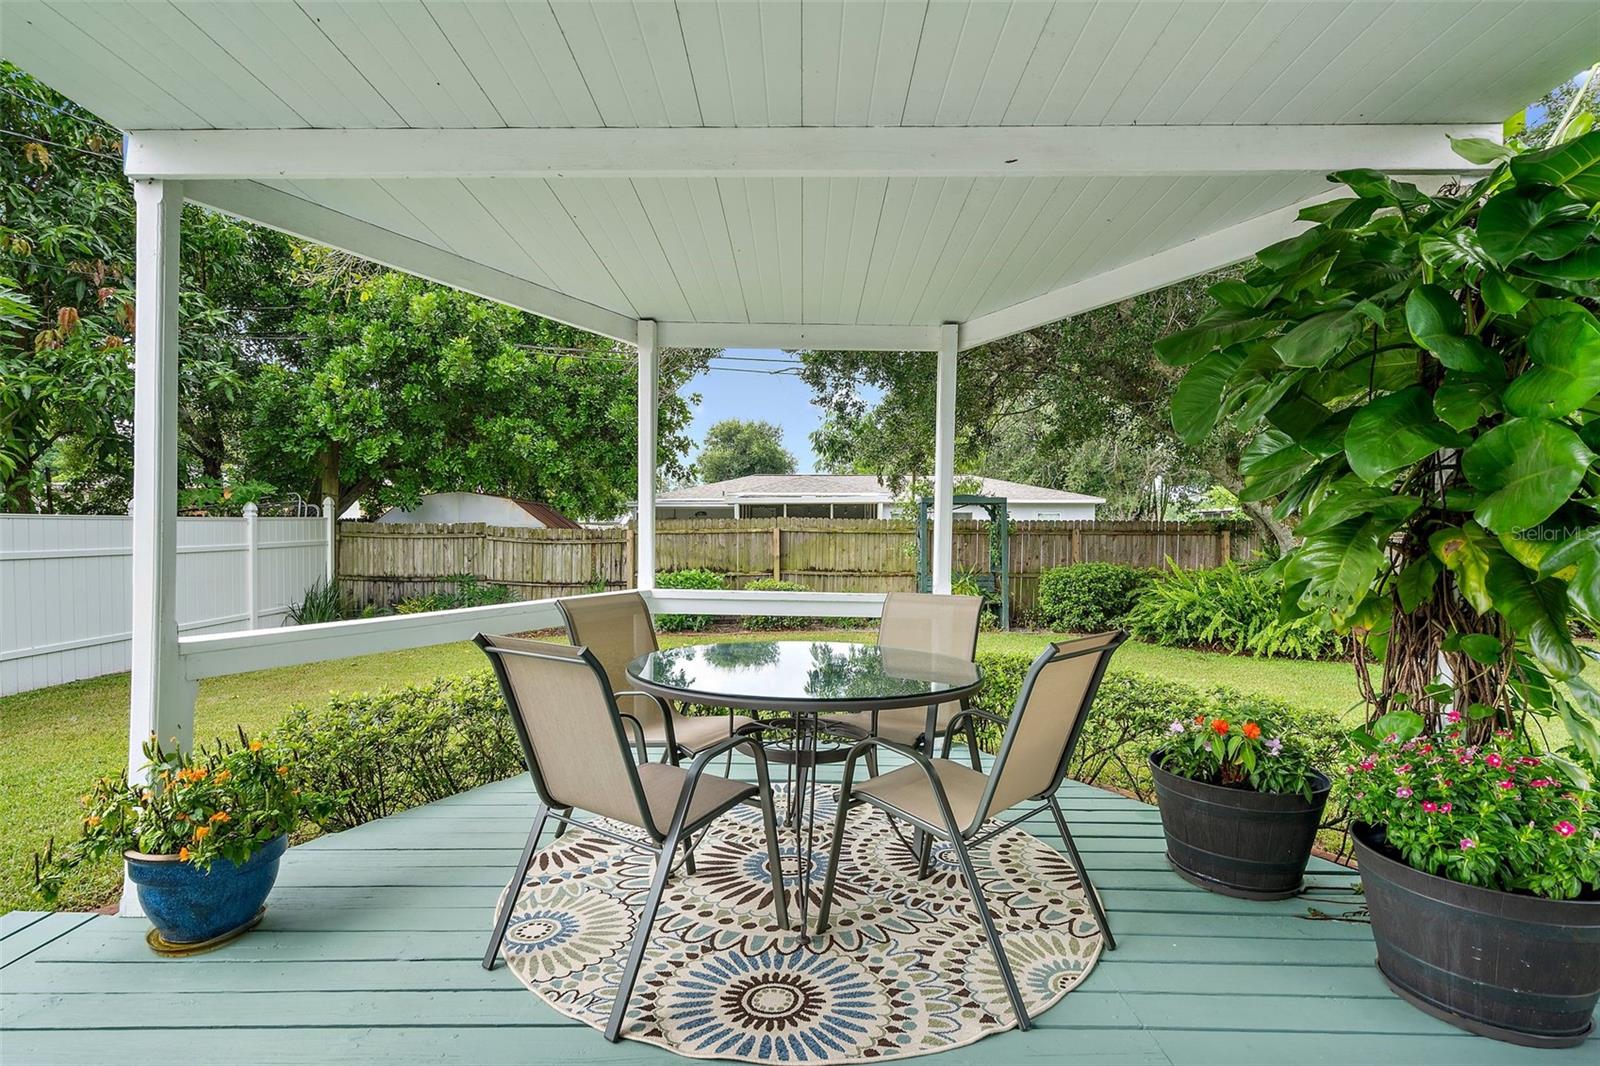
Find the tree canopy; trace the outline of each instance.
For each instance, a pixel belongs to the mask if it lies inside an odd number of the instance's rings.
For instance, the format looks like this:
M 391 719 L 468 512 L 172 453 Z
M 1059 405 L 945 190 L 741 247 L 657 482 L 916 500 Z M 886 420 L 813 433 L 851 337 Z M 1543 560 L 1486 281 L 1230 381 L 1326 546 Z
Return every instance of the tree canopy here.
M 769 422 L 734 418 L 720 421 L 710 427 L 695 463 L 695 475 L 703 482 L 709 483 L 756 474 L 787 474 L 796 471 L 796 459 L 782 444 L 782 427 Z
M 479 490 L 538 498 L 580 517 L 613 517 L 634 495 L 635 358 L 632 348 L 192 206 L 185 209 L 181 228 L 179 445 L 181 500 L 191 508 L 232 509 L 251 499 L 335 496 L 343 507 L 361 497 L 374 506 L 413 502 L 426 491 Z M 0 177 L 0 507 L 17 511 L 123 512 L 131 495 L 134 208 L 116 131 L 9 63 L 0 67 Z M 683 477 L 691 444 L 686 432 L 694 397 L 678 395 L 709 353 L 671 351 L 662 356 L 659 455 L 665 477 Z

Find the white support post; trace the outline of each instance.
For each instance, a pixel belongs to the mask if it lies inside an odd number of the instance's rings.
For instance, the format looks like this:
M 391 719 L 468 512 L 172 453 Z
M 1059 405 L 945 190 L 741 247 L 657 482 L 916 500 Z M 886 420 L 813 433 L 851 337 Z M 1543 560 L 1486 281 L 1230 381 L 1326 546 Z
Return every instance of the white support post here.
M 653 589 L 655 580 L 656 490 L 659 368 L 656 341 L 656 323 L 652 320 L 640 320 L 638 324 L 637 421 L 637 482 L 636 555 L 638 572 L 637 585 L 638 589 Z
M 259 575 L 258 554 L 259 546 L 258 507 L 253 501 L 244 505 L 243 514 L 245 524 L 246 554 L 245 565 L 245 592 L 248 629 L 253 630 L 259 628 L 259 604 L 258 581 Z
M 130 780 L 138 780 L 145 762 L 142 746 L 153 733 L 165 746 L 191 746 L 197 684 L 182 677 L 178 648 L 177 597 L 178 329 L 179 245 L 183 195 L 179 181 L 134 181 L 136 207 L 134 481 L 132 507 L 132 583 L 131 690 L 128 751 Z M 140 914 L 136 893 L 125 883 L 121 914 Z
M 955 421 L 958 345 L 958 326 L 947 323 L 941 329 L 937 361 L 933 532 L 932 593 L 949 594 L 952 589 L 954 465 L 955 461 Z
M 328 585 L 332 586 L 336 579 L 337 555 L 337 502 L 332 496 L 325 496 L 322 501 L 322 510 L 326 548 L 325 567 L 325 579 Z

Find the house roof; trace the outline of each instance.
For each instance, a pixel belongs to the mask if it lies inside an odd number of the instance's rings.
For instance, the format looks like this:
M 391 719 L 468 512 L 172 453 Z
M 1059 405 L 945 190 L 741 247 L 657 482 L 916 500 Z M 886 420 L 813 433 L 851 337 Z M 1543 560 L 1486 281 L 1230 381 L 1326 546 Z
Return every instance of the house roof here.
M 528 500 L 512 498 L 512 502 L 525 512 L 540 522 L 547 528 L 564 528 L 575 529 L 582 528 L 581 524 L 559 512 L 546 504 Z
M 874 475 L 789 474 L 785 475 L 752 475 L 701 485 L 680 488 L 657 494 L 657 504 L 716 503 L 819 500 L 830 502 L 892 502 L 896 496 Z M 1104 498 L 993 478 L 981 478 L 980 495 L 1005 497 L 1009 502 L 1036 504 L 1102 504 Z
M 1325 174 L 1354 166 L 1433 176 L 1471 169 L 1449 151 L 1445 133 L 1497 137 L 1502 119 L 1591 61 L 1600 29 L 1595 3 L 1078 3 L 834 2 L 442 3 L 81 3 L 7 0 L 0 8 L 2 54 L 127 132 L 129 175 L 182 181 L 186 198 L 630 343 L 649 319 L 659 346 L 938 349 L 942 324 L 956 324 L 963 349 L 1233 262 L 1298 230 L 1298 207 L 1335 194 Z

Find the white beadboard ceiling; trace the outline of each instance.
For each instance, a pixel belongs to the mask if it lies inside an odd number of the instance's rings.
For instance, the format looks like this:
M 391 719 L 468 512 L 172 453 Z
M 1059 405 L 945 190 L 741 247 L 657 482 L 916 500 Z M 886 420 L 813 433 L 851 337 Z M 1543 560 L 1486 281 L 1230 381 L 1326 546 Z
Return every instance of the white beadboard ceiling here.
M 1455 125 L 1494 123 L 1600 55 L 1600 3 L 1588 2 L 889 2 L 319 3 L 59 2 L 0 2 L 0 53 L 125 130 L 848 127 Z M 1029 300 L 1045 315 L 1116 295 L 1109 289 L 1070 299 L 1070 290 L 1114 269 L 1148 261 L 1154 284 L 1238 250 L 1226 233 L 1281 210 L 1328 188 L 1322 174 L 1286 163 L 1281 171 L 1107 176 L 691 176 L 537 177 L 260 178 L 290 210 L 253 215 L 280 227 L 301 201 L 337 211 L 350 249 L 474 288 L 463 262 L 494 272 L 478 289 L 616 335 L 605 315 L 680 323 L 828 324 L 919 327 L 995 316 L 995 330 L 1025 327 L 1005 310 Z M 248 216 L 231 183 L 211 183 L 200 199 Z M 539 301 L 545 291 L 574 299 L 577 311 Z M 1117 291 L 1138 291 L 1139 270 Z

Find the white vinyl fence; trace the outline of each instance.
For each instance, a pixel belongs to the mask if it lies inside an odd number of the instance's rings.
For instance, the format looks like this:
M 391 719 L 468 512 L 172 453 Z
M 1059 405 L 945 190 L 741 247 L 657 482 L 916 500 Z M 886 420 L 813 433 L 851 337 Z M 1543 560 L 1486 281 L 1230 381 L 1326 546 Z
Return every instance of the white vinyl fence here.
M 131 520 L 125 516 L 0 515 L 0 696 L 129 669 L 131 628 Z M 189 636 L 285 625 L 288 610 L 317 579 L 331 577 L 330 522 L 323 518 L 257 518 L 253 514 L 238 518 L 178 518 L 178 615 L 181 635 Z

